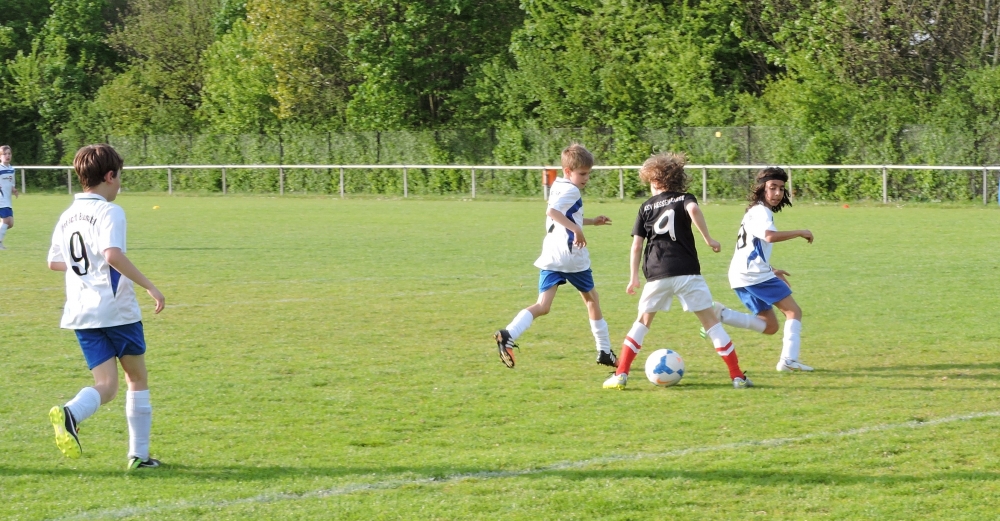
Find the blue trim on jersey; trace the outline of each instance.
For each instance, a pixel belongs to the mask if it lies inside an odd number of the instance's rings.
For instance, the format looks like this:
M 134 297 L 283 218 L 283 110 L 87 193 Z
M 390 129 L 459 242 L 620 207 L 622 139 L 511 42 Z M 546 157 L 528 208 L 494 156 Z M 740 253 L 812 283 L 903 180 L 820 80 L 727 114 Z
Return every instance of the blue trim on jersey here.
M 555 286 L 566 284 L 568 282 L 572 285 L 579 291 L 585 293 L 591 291 L 595 286 L 591 268 L 581 272 L 568 273 L 546 270 L 540 270 L 539 283 L 539 293 L 542 293 Z
M 0 218 L 4 218 L 13 217 L 13 211 L 11 207 L 2 207 L 4 208 L 0 208 Z
M 117 291 L 121 275 L 115 268 L 109 266 L 110 272 L 110 279 L 113 295 L 117 295 Z
M 792 291 L 788 285 L 779 278 L 776 277 L 754 285 L 738 288 L 734 288 L 734 291 L 747 308 L 755 315 L 767 310 L 771 309 L 774 304 L 791 295 Z
M 753 251 L 748 255 L 747 262 L 748 269 L 752 261 L 759 257 L 766 265 L 768 262 L 764 254 L 762 242 L 760 238 L 754 237 L 753 240 Z
M 127 355 L 135 356 L 144 354 L 146 350 L 143 328 L 141 321 L 135 323 L 103 328 L 85 329 L 79 329 L 75 331 L 89 369 L 92 369 L 112 358 L 120 358 Z
M 582 208 L 583 204 L 582 199 L 577 199 L 579 200 L 569 208 L 565 214 L 568 220 L 575 223 L 575 220 L 570 216 Z M 568 240 L 567 243 L 569 251 L 572 252 L 575 235 L 571 230 L 567 229 Z

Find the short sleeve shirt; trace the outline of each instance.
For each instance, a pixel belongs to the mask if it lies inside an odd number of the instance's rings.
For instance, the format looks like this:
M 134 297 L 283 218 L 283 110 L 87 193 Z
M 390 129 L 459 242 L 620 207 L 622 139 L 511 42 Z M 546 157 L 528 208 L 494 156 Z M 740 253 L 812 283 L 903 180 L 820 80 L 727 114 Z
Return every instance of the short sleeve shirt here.
M 735 251 L 729 269 L 729 277 L 731 288 L 737 288 L 751 286 L 775 278 L 770 262 L 773 245 L 764 239 L 766 230 L 777 231 L 773 219 L 773 212 L 761 203 L 747 210 L 741 223 L 737 237 Z
M 688 203 L 697 203 L 695 196 L 689 193 L 663 192 L 652 197 L 643 203 L 637 216 L 632 232 L 632 236 L 644 238 L 643 272 L 648 282 L 674 276 L 689 275 L 700 275 L 700 266 L 692 229 L 692 221 L 686 209 Z
M 591 267 L 589 252 L 586 247 L 578 248 L 573 244 L 575 237 L 574 233 L 547 216 L 545 224 L 546 232 L 543 242 L 541 254 L 533 264 L 540 269 L 568 273 L 575 273 L 585 271 Z M 564 215 L 573 222 L 582 227 L 584 218 L 582 197 L 579 188 L 565 178 L 557 178 L 551 188 L 547 207 L 555 210 Z
M 15 169 L 11 166 L 6 166 L 0 165 L 0 208 L 8 208 L 12 207 L 12 201 L 13 189 L 15 186 Z
M 66 300 L 60 326 L 67 329 L 89 329 L 131 324 L 141 320 L 141 313 L 135 293 L 133 282 L 113 268 L 104 258 L 104 251 L 114 247 L 126 252 L 126 221 L 123 209 L 94 193 L 76 194 L 74 203 L 62 214 L 53 232 L 48 257 L 48 262 L 64 262 L 68 266 L 65 273 L 66 291 Z

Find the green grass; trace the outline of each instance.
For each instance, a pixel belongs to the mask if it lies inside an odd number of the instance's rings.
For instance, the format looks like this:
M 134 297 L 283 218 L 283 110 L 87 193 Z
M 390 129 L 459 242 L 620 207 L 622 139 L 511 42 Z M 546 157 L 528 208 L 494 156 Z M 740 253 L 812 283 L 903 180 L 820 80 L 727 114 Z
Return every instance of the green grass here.
M 157 317 L 143 294 L 154 420 L 152 450 L 168 467 L 125 475 L 127 440 L 123 394 L 82 425 L 83 459 L 70 461 L 56 450 L 45 413 L 92 382 L 72 333 L 57 328 L 64 296 L 61 274 L 46 270 L 45 257 L 53 226 L 68 197 L 28 195 L 15 201 L 16 223 L 0 256 L 0 519 L 663 519 L 682 516 L 691 519 L 996 519 L 1000 410 L 996 299 L 1000 291 L 1000 214 L 994 206 L 855 206 L 799 204 L 777 215 L 779 229 L 810 228 L 817 240 L 776 244 L 774 264 L 788 271 L 804 315 L 802 359 L 818 369 L 814 374 L 776 374 L 781 339 L 729 328 L 742 362 L 759 387 L 746 391 L 732 390 L 723 363 L 697 332 L 697 320 L 678 310 L 658 315 L 643 351 L 670 346 L 684 355 L 688 373 L 674 389 L 654 388 L 636 371 L 626 392 L 604 391 L 583 304 L 573 291 L 561 289 L 551 312 L 522 336 L 517 368 L 509 371 L 498 362 L 490 334 L 535 300 L 543 208 L 539 201 L 345 200 L 319 198 L 122 196 L 129 220 L 129 256 L 167 295 L 167 309 Z M 612 227 L 587 228 L 597 285 L 616 347 L 634 319 L 637 297 L 626 295 L 631 224 L 639 203 L 587 201 L 587 214 L 613 217 Z M 717 300 L 738 306 L 725 276 L 743 206 L 708 204 L 702 208 L 724 253 L 713 254 L 701 245 L 703 271 Z

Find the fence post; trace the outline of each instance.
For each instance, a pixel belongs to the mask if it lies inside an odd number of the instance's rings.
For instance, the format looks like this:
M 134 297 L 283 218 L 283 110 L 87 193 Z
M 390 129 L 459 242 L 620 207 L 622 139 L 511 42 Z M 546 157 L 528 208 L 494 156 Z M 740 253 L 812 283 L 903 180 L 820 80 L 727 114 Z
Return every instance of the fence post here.
M 72 196 L 72 179 L 71 181 L 72 170 L 68 169 L 67 170 L 67 180 L 68 194 Z
M 619 168 L 619 199 L 623 201 L 624 199 L 624 191 L 623 180 L 624 176 L 623 172 L 623 168 Z
M 707 202 L 707 168 L 703 167 L 702 170 L 702 189 L 703 187 L 702 200 L 703 202 Z
M 279 189 L 280 195 L 284 195 L 284 189 L 285 175 L 283 167 L 279 167 Z
M 542 190 L 543 200 L 547 201 L 549 188 L 547 184 L 547 174 L 544 168 L 541 171 L 541 176 Z
M 887 169 L 884 165 L 882 168 L 882 194 L 883 204 L 888 204 L 887 189 Z
M 339 173 L 339 178 L 340 176 L 339 183 L 339 190 L 340 198 L 344 199 L 344 168 L 340 166 Z
M 21 172 L 21 192 L 22 194 L 26 193 L 25 171 L 22 167 Z
M 168 179 L 168 194 L 172 194 L 173 193 L 172 180 L 172 170 L 169 166 L 167 169 Z
M 407 167 L 403 166 L 403 182 L 404 194 L 404 198 L 408 197 L 408 176 Z
M 227 195 L 227 185 L 226 168 L 223 167 L 221 170 L 222 171 L 222 175 L 221 179 L 222 183 L 222 191 L 223 195 Z
M 790 200 L 794 201 L 794 195 L 792 179 L 792 169 L 789 167 L 787 170 L 788 180 L 787 187 L 789 195 Z
M 988 171 L 985 167 L 982 172 L 982 190 L 983 204 L 986 205 L 988 204 L 988 192 L 987 194 L 988 186 L 987 182 L 988 180 Z
M 476 198 L 476 169 L 472 167 L 471 172 L 471 195 L 473 199 Z

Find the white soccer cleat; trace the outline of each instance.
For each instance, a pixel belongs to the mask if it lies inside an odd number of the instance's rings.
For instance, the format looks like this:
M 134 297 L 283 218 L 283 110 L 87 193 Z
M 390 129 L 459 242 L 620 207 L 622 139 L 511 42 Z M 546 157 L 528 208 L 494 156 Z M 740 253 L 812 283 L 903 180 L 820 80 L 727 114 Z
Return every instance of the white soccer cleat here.
M 613 389 L 624 390 L 627 384 L 628 374 L 626 373 L 622 373 L 620 374 L 612 374 L 603 384 L 603 389 Z
M 795 360 L 783 359 L 776 364 L 776 370 L 781 372 L 807 371 L 805 372 L 813 371 L 813 367 L 801 363 Z
M 8 249 L 4 246 L 2 241 L 0 241 L 0 250 L 5 250 Z

